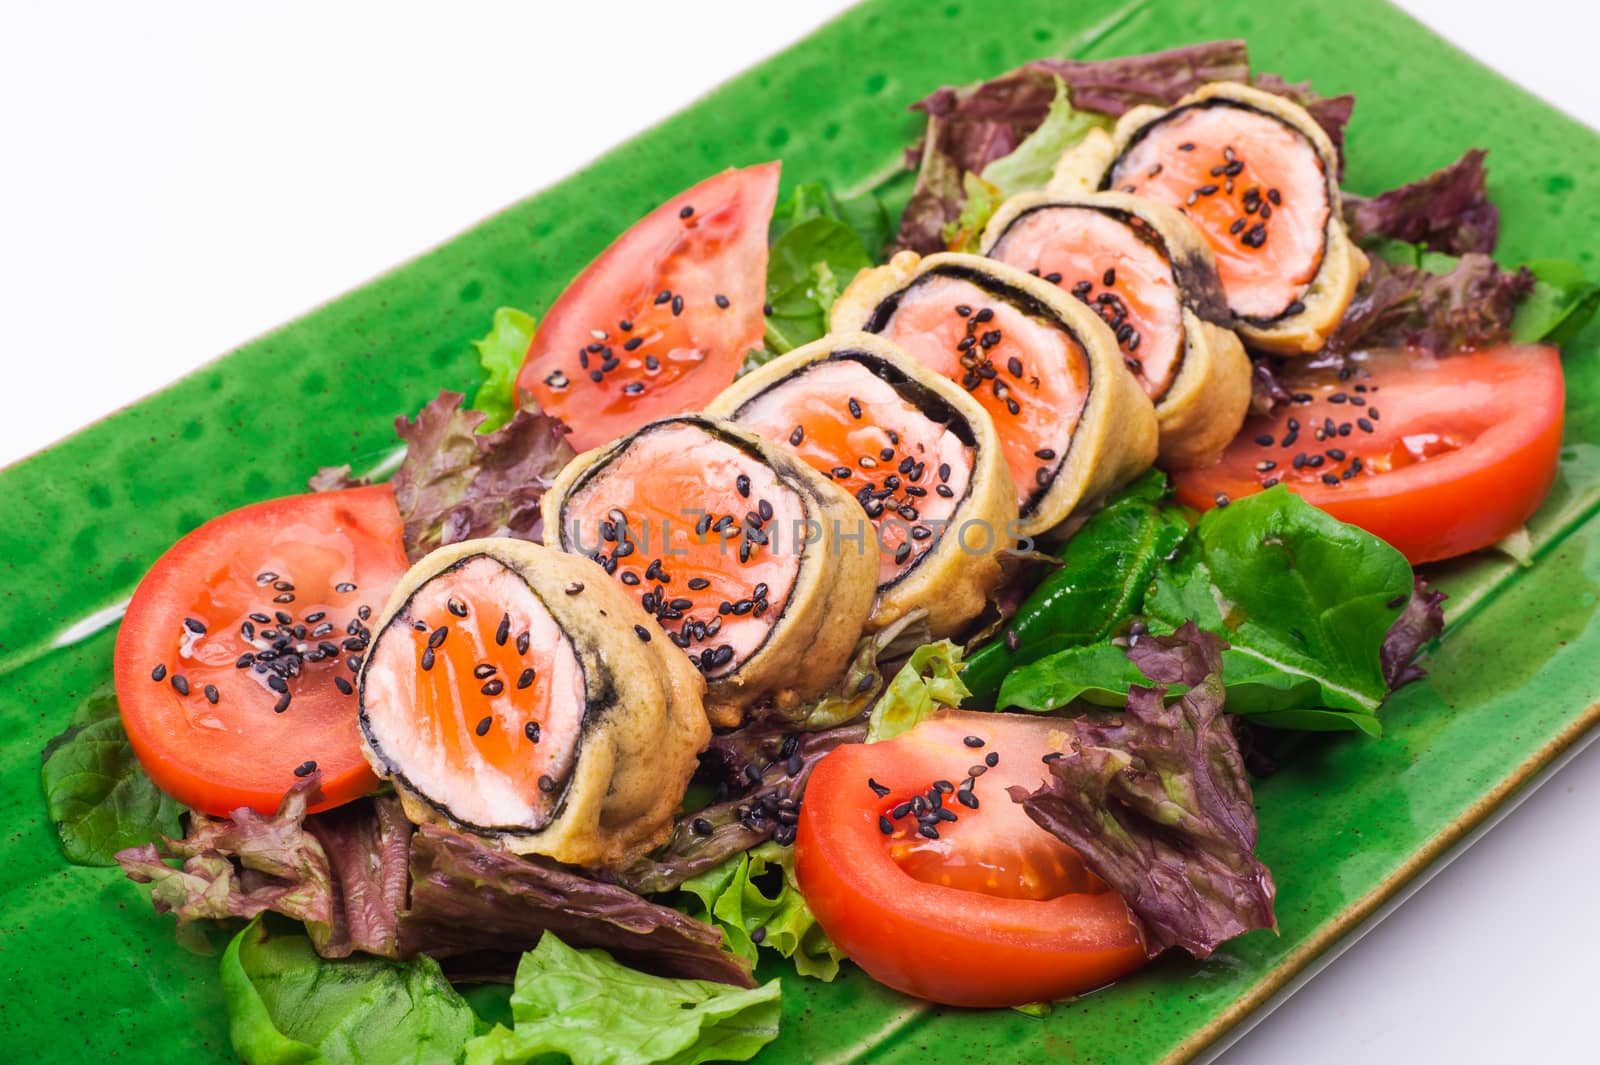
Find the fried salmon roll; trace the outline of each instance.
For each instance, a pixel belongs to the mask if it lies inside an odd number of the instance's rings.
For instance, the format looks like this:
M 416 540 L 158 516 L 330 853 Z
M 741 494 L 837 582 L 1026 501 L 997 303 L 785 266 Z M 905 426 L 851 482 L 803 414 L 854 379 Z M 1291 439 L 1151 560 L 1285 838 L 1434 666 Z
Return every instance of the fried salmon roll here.
M 739 379 L 712 402 L 707 413 L 722 415 L 795 453 L 826 477 L 850 492 L 875 527 L 878 552 L 876 602 L 867 627 L 875 631 L 921 607 L 936 638 L 955 633 L 979 614 L 1002 577 L 999 556 L 1017 537 L 1018 501 L 999 438 L 984 407 L 954 383 L 924 367 L 892 343 L 869 333 L 829 336 L 783 355 Z
M 924 258 L 902 251 L 883 267 L 861 272 L 833 306 L 832 325 L 836 334 L 861 329 L 894 342 L 925 367 L 955 382 L 991 416 L 1017 493 L 1020 536 L 1034 536 L 1054 528 L 1080 504 L 1116 488 L 1149 467 L 1157 452 L 1155 409 L 1124 365 L 1115 336 L 1100 316 L 1053 285 L 991 258 L 964 254 L 940 254 Z
M 604 867 L 623 864 L 663 842 L 711 731 L 702 704 L 703 678 L 664 638 L 655 623 L 591 561 L 517 539 L 487 539 L 452 544 L 423 557 L 402 578 L 373 628 L 377 634 L 359 676 L 359 720 L 367 759 L 378 774 L 392 780 L 411 821 L 450 825 L 488 838 L 510 852 L 542 854 L 565 863 Z
M 1111 137 L 1090 138 L 1068 153 L 1057 170 L 1059 190 L 1071 175 L 1098 175 L 1098 187 L 1144 197 L 1184 212 L 1211 246 L 1235 328 L 1249 345 L 1287 356 L 1318 351 L 1340 320 L 1368 266 L 1365 255 L 1350 241 L 1342 216 L 1337 154 L 1327 135 L 1303 108 L 1281 97 L 1239 84 L 1222 82 L 1204 86 L 1168 110 L 1143 105 L 1121 116 Z
M 871 527 L 854 497 L 791 453 L 724 419 L 686 415 L 653 422 L 611 444 L 579 455 L 563 471 L 543 500 L 546 544 L 593 559 L 652 616 L 707 682 L 706 710 L 715 726 L 737 725 L 750 705 L 769 698 L 784 707 L 828 689 L 840 676 L 872 610 L 879 562 Z
M 982 241 L 983 253 L 1053 283 L 1095 310 L 1114 332 L 1126 366 L 1154 404 L 1159 430 L 1159 461 L 1170 469 L 1213 463 L 1243 424 L 1250 397 L 1251 367 L 1240 340 L 1228 327 L 1232 321 L 1211 251 L 1203 236 L 1179 210 L 1120 192 L 1057 194 L 1042 191 L 1021 193 L 1008 199 L 990 220 Z

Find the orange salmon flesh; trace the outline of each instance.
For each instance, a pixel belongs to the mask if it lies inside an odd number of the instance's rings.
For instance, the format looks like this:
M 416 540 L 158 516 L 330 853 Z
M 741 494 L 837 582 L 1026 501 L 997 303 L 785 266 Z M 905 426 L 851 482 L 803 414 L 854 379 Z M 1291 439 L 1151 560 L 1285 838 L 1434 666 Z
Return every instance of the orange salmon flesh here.
M 837 358 L 812 364 L 758 395 L 737 412 L 737 421 L 763 436 L 795 450 L 806 462 L 855 495 L 878 530 L 880 587 L 888 586 L 916 566 L 938 540 L 967 491 L 975 452 L 943 421 L 935 420 L 906 394 L 858 360 Z
M 1167 393 L 1179 367 L 1183 337 L 1180 297 L 1171 265 L 1156 236 L 1138 219 L 1089 207 L 1061 205 L 1037 207 L 1022 214 L 1006 229 L 989 256 L 1039 276 L 1067 290 L 1098 312 L 1116 334 L 1125 362 L 1153 402 L 1159 402 Z
M 596 470 L 576 488 L 562 509 L 562 542 L 594 559 L 633 594 L 707 678 L 723 677 L 760 649 L 790 598 L 807 529 L 803 500 L 769 466 L 745 451 L 693 425 L 668 423 L 642 431 L 602 468 Z
M 425 583 L 379 634 L 362 685 L 363 716 L 373 748 L 412 788 L 462 823 L 482 828 L 541 828 L 553 818 L 577 755 L 586 701 L 586 680 L 570 641 L 540 599 L 519 575 L 491 557 L 481 555 L 468 558 Z
M 1088 356 L 1079 342 L 1061 326 L 1033 316 L 969 280 L 930 272 L 905 289 L 887 322 L 878 331 L 929 368 L 963 385 L 992 416 L 1024 515 L 1047 492 L 1067 452 L 1087 400 L 1089 384 Z
M 1231 310 L 1240 317 L 1266 321 L 1299 309 L 1296 305 L 1322 266 L 1330 207 L 1326 173 L 1320 158 L 1308 138 L 1279 119 L 1240 105 L 1219 104 L 1183 107 L 1147 128 L 1115 165 L 1108 179 L 1109 186 L 1181 209 L 1205 236 L 1215 255 L 1219 276 Z

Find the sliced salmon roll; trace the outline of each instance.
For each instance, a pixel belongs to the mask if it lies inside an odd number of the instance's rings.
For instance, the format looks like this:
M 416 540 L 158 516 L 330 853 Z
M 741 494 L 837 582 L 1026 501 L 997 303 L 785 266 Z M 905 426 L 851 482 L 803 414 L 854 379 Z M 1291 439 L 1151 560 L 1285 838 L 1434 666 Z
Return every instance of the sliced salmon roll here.
M 1228 327 L 1231 320 L 1212 254 L 1202 234 L 1178 210 L 1121 192 L 1062 194 L 1041 191 L 1021 193 L 1008 199 L 990 220 L 982 241 L 983 253 L 1057 285 L 1096 311 L 1113 330 L 1126 365 L 1155 406 L 1159 432 L 1159 461 L 1170 469 L 1200 466 L 1214 462 L 1242 426 L 1250 398 L 1251 366 L 1238 337 Z
M 1100 316 L 1053 285 L 1006 264 L 982 256 L 948 253 L 923 258 L 901 251 L 885 266 L 861 272 L 834 305 L 831 322 L 835 333 L 859 330 L 885 336 L 929 369 L 959 384 L 992 418 L 1017 495 L 1020 536 L 1033 537 L 1057 526 L 1082 502 L 1095 499 L 1149 468 L 1157 451 L 1157 428 L 1153 405 L 1124 366 L 1115 335 Z
M 978 402 L 948 379 L 925 368 L 892 343 L 869 333 L 823 337 L 745 375 L 713 400 L 706 412 L 721 415 L 794 452 L 830 480 L 849 491 L 875 527 L 878 555 L 876 601 L 867 629 L 877 630 L 921 607 L 936 638 L 954 633 L 979 614 L 1002 577 L 999 555 L 1017 539 L 1018 506 L 1014 487 L 993 422 Z
M 446 546 L 420 559 L 399 582 L 374 629 L 377 634 L 359 677 L 359 719 L 367 757 L 377 774 L 392 780 L 411 821 L 447 825 L 488 837 L 504 849 L 587 866 L 620 866 L 663 842 L 711 730 L 702 704 L 704 680 L 682 655 L 668 646 L 658 625 L 592 561 L 517 539 L 485 539 Z
M 1302 108 L 1287 99 L 1243 85 L 1225 82 L 1206 85 L 1167 110 L 1143 105 L 1121 116 L 1110 138 L 1090 138 L 1067 154 L 1057 168 L 1057 190 L 1070 179 L 1098 173 L 1098 187 L 1148 198 L 1184 212 L 1210 244 L 1235 327 L 1247 343 L 1268 351 L 1289 355 L 1318 351 L 1339 322 L 1368 266 L 1366 258 L 1350 239 L 1343 222 L 1336 150 L 1325 132 Z
M 613 443 L 578 456 L 563 471 L 544 498 L 546 544 L 593 559 L 652 616 L 707 682 L 706 709 L 715 726 L 737 726 L 750 706 L 768 698 L 785 707 L 828 689 L 842 673 L 872 609 L 878 564 L 871 527 L 854 497 L 787 451 L 726 420 L 697 414 L 655 421 Z

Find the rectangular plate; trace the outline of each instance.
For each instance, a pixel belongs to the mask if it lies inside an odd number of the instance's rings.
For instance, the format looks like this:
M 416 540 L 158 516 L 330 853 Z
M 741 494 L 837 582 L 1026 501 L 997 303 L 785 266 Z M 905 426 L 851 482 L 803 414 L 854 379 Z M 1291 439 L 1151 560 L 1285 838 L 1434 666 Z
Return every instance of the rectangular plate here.
M 783 157 L 785 183 L 824 178 L 843 191 L 893 180 L 921 122 L 904 107 L 937 86 L 989 77 L 1042 54 L 1106 57 L 1233 35 L 1248 38 L 1256 67 L 1360 99 L 1348 143 L 1350 188 L 1371 193 L 1444 165 L 1470 145 L 1491 148 L 1492 191 L 1503 212 L 1502 258 L 1570 257 L 1596 273 L 1588 238 L 1600 229 L 1600 137 L 1474 63 L 1395 10 L 1371 0 L 1287 8 L 1278 0 L 1062 3 L 1057 0 L 875 0 L 855 9 L 590 166 L 416 260 L 268 335 L 1 474 L 0 775 L 0 1027 L 19 1059 L 118 1058 L 128 1063 L 230 1060 L 215 959 L 185 953 L 139 889 L 110 870 L 67 867 L 45 818 L 37 773 L 41 746 L 66 724 L 76 700 L 108 679 L 115 611 L 159 553 L 206 518 L 253 500 L 304 490 L 306 476 L 324 463 L 369 464 L 394 446 L 388 424 L 444 387 L 470 389 L 477 379 L 470 345 L 500 303 L 541 309 L 623 225 L 669 195 L 718 169 Z M 786 977 L 784 1034 L 761 1062 L 1078 1060 L 1182 1062 L 1235 1025 L 1484 818 L 1595 721 L 1600 690 L 1600 631 L 1594 619 L 1600 575 L 1600 533 L 1590 518 L 1600 500 L 1600 329 L 1591 329 L 1568 351 L 1568 420 L 1561 479 L 1532 527 L 1540 558 L 1530 570 L 1488 556 L 1440 568 L 1454 626 L 1423 683 L 1402 690 L 1385 711 L 1386 737 L 1309 739 L 1295 762 L 1257 787 L 1262 856 L 1278 876 L 1281 935 L 1259 932 L 1230 944 L 1206 965 L 1170 957 L 1112 988 L 1058 1008 L 1047 1018 L 938 1009 L 897 996 L 853 971 L 832 986 Z

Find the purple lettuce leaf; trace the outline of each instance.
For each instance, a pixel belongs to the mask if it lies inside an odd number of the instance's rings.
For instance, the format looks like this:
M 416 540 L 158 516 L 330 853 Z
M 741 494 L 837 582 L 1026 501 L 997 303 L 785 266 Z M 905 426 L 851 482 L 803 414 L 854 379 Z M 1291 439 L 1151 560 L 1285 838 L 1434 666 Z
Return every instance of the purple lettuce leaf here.
M 504 536 L 539 541 L 542 532 L 541 496 L 575 453 L 565 439 L 568 429 L 561 421 L 529 407 L 521 408 L 503 428 L 481 435 L 477 430 L 488 416 L 483 412 L 462 408 L 463 395 L 444 391 L 413 419 L 396 418 L 396 430 L 407 445 L 407 457 L 391 480 L 403 519 L 407 551 L 413 562 L 435 548 L 469 539 Z
M 1050 762 L 1051 779 L 1035 792 L 1017 786 L 1008 790 L 1035 822 L 1074 848 L 1088 866 L 1126 900 L 1140 927 L 1150 957 L 1176 945 L 1203 959 L 1227 940 L 1256 928 L 1277 928 L 1272 906 L 1275 889 L 1269 870 L 1254 856 L 1257 828 L 1244 761 L 1224 709 L 1221 655 L 1225 642 L 1187 622 L 1170 637 L 1142 637 L 1129 648 L 1128 656 L 1145 676 L 1161 685 L 1184 684 L 1189 690 L 1169 707 L 1163 687 L 1131 687 L 1124 712 L 1059 720 L 1070 735 L 1066 753 Z
M 1426 672 L 1412 661 L 1422 647 L 1442 634 L 1445 620 L 1442 604 L 1447 598 L 1445 593 L 1432 589 L 1424 577 L 1418 574 L 1414 579 L 1414 588 L 1403 610 L 1387 631 L 1380 653 L 1384 675 L 1391 691 L 1421 678 Z
M 1353 239 L 1365 243 L 1384 238 L 1419 245 L 1436 252 L 1459 256 L 1471 252 L 1492 253 L 1497 241 L 1499 215 L 1497 207 L 1489 200 L 1486 186 L 1485 151 L 1472 148 L 1457 161 L 1420 180 L 1396 188 L 1369 199 L 1346 193 L 1343 211 Z
M 278 811 L 270 817 L 244 807 L 221 819 L 191 813 L 186 836 L 119 852 L 117 860 L 131 880 L 152 885 L 152 901 L 158 913 L 174 912 L 181 927 L 194 921 L 252 917 L 270 910 L 304 922 L 317 951 L 325 957 L 344 957 L 357 950 L 394 957 L 397 910 L 404 900 L 406 852 L 410 828 L 391 797 L 358 804 L 332 815 L 305 816 L 308 805 L 317 795 L 321 774 L 313 773 L 295 784 L 285 795 Z M 342 852 L 330 862 L 329 844 Z M 179 869 L 166 864 L 170 860 L 182 860 Z
M 469 961 L 475 975 L 509 977 L 522 953 L 533 948 L 546 930 L 573 947 L 600 947 L 634 968 L 664 976 L 708 980 L 745 987 L 755 987 L 748 964 L 724 949 L 722 932 L 677 911 L 648 901 L 620 886 L 600 882 L 545 862 L 500 852 L 472 837 L 444 828 L 422 825 L 411 840 L 411 907 L 400 917 L 399 942 L 403 957 L 418 953 Z
M 504 536 L 536 541 L 542 537 L 541 497 L 574 453 L 564 437 L 569 431 L 563 422 L 527 404 L 503 426 L 490 432 L 478 432 L 489 414 L 464 407 L 462 394 L 443 391 L 412 419 L 397 417 L 395 430 L 407 446 L 406 456 L 391 480 L 403 522 L 406 551 L 413 561 L 439 547 L 469 539 Z M 308 481 L 312 491 L 337 490 L 371 483 L 369 479 L 352 477 L 349 465 L 323 468 Z
M 1514 271 L 1503 270 L 1486 254 L 1473 252 L 1464 255 L 1444 273 L 1374 257 L 1342 320 L 1326 343 L 1327 350 L 1335 354 L 1382 347 L 1411 347 L 1437 353 L 1490 346 L 1507 341 L 1518 302 L 1533 289 L 1533 275 L 1523 266 Z

